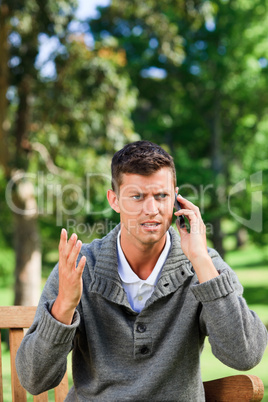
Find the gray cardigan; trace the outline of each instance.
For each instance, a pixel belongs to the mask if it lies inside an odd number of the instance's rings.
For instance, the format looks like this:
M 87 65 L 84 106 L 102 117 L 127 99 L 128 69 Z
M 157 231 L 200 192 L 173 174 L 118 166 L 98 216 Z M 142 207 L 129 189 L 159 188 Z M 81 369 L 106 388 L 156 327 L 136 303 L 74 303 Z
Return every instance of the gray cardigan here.
M 44 288 L 33 324 L 22 342 L 17 355 L 16 362 L 19 378 L 23 386 L 32 394 L 36 394 L 56 386 L 61 380 L 65 372 L 67 355 L 73 349 L 73 385 L 67 397 L 66 401 L 181 401 L 205 401 L 200 370 L 200 357 L 205 337 L 208 336 L 214 355 L 225 364 L 239 370 L 248 370 L 260 362 L 267 343 L 267 330 L 254 312 L 250 311 L 242 295 L 242 288 L 235 274 L 221 258 L 215 250 L 209 248 L 209 253 L 220 275 L 216 278 L 202 284 L 199 283 L 190 263 L 181 250 L 179 236 L 173 228 L 169 229 L 172 242 L 171 249 L 154 292 L 141 312 L 137 313 L 131 309 L 118 274 L 117 265 L 116 239 L 119 226 L 102 239 L 83 245 L 80 257 L 85 254 L 87 262 L 83 275 L 83 295 L 75 313 L 72 325 L 68 326 L 56 321 L 49 313 L 58 292 L 58 266 L 54 268 Z

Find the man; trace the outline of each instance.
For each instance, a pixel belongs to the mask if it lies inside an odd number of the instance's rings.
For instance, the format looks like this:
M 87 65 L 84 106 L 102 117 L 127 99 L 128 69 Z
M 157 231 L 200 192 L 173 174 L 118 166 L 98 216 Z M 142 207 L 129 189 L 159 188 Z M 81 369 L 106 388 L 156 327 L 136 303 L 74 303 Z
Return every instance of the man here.
M 82 244 L 74 233 L 68 241 L 66 230 L 62 230 L 59 246 L 59 262 L 51 274 L 44 288 L 34 322 L 22 343 L 17 356 L 17 368 L 21 384 L 34 394 L 56 386 L 64 375 L 68 353 L 73 349 L 73 384 L 66 401 L 205 401 L 204 392 L 200 372 L 200 354 L 207 335 L 214 354 L 226 365 L 241 370 L 250 369 L 260 361 L 267 343 L 267 331 L 255 313 L 249 310 L 242 296 L 242 288 L 233 272 L 214 249 L 207 249 L 205 227 L 198 208 L 182 196 L 177 197 L 182 209 L 174 213 L 178 217 L 183 215 L 189 220 L 190 230 L 177 224 L 180 236 L 171 226 L 176 189 L 176 177 L 173 159 L 161 147 L 147 141 L 140 141 L 127 145 L 114 155 L 112 162 L 112 189 L 107 191 L 107 198 L 112 208 L 120 214 L 120 224 L 101 240 L 95 240 L 90 244 Z

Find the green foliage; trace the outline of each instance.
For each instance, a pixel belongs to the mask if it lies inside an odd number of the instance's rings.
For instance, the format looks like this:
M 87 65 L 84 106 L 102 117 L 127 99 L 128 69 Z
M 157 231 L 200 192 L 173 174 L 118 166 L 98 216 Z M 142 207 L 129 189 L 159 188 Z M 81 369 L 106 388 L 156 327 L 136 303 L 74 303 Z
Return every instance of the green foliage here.
M 5 126 L 9 134 L 3 144 L 7 146 L 8 168 L 21 169 L 23 179 L 30 179 L 35 187 L 44 256 L 58 245 L 59 227 L 66 226 L 69 219 L 77 225 L 87 223 L 94 226 L 95 222 L 104 221 L 110 213 L 102 214 L 107 208 L 106 191 L 110 183 L 110 163 L 113 153 L 127 142 L 140 138 L 134 131 L 131 114 L 136 105 L 137 91 L 131 82 L 127 72 L 122 68 L 126 62 L 125 51 L 116 51 L 112 45 L 106 44 L 98 49 L 89 49 L 85 44 L 83 35 L 71 33 L 68 28 L 71 20 L 76 20 L 74 16 L 76 1 L 63 0 L 59 1 L 26 0 L 18 2 L 3 2 L 6 12 L 5 22 L 8 29 L 9 70 L 8 81 L 4 83 L 8 88 L 8 105 Z M 58 47 L 50 57 L 55 64 L 56 75 L 47 78 L 42 76 L 37 59 L 40 40 L 44 37 L 52 37 L 58 42 Z M 5 197 L 5 192 L 11 176 L 0 177 L 1 191 L 1 238 L 11 246 L 13 230 L 11 204 Z M 91 236 L 96 232 L 92 229 Z
M 3 0 L 0 7 L 6 6 L 9 50 L 8 107 L 4 127 L 8 131 L 6 152 L 9 156 L 9 167 L 25 169 L 26 174 L 33 174 L 39 211 L 39 224 L 42 240 L 44 276 L 48 274 L 57 260 L 57 245 L 61 226 L 67 226 L 72 219 L 69 232 L 76 231 L 84 242 L 103 236 L 118 222 L 118 215 L 109 210 L 105 195 L 110 179 L 110 162 L 113 153 L 127 142 L 142 138 L 159 143 L 173 155 L 177 170 L 178 184 L 183 194 L 199 206 L 207 223 L 223 218 L 225 234 L 234 236 L 242 226 L 231 215 L 227 207 L 228 195 L 236 183 L 246 179 L 248 185 L 232 199 L 231 208 L 240 216 L 250 218 L 254 188 L 250 184 L 250 177 L 257 172 L 262 172 L 262 182 L 257 189 L 262 190 L 263 229 L 259 232 L 247 228 L 248 235 L 255 243 L 267 248 L 268 235 L 267 156 L 268 122 L 267 115 L 268 102 L 267 83 L 268 77 L 267 0 L 162 1 L 112 0 L 111 6 L 101 9 L 100 18 L 89 21 L 88 28 L 94 35 L 96 45 L 90 50 L 85 44 L 83 35 L 71 34 L 67 28 L 73 19 L 77 0 Z M 267 257 L 254 247 L 227 255 L 227 259 L 236 270 L 245 288 L 245 296 L 267 324 Z M 12 303 L 13 272 L 15 261 L 12 236 L 14 224 L 11 211 L 4 195 L 8 180 L 1 169 L 0 180 L 0 284 L 1 304 Z M 56 75 L 50 78 L 43 77 L 36 63 L 41 36 L 56 38 L 58 47 L 50 58 L 55 63 Z M 205 377 L 212 366 L 215 373 L 215 361 L 207 354 Z M 235 239 L 229 236 L 231 246 L 236 247 Z M 267 353 L 264 362 L 267 366 Z
M 126 73 L 119 73 L 121 59 L 117 60 L 118 55 L 111 48 L 97 52 L 91 50 L 80 40 L 74 37 L 66 46 L 66 54 L 58 55 L 55 61 L 57 70 L 57 81 L 46 82 L 39 87 L 37 107 L 34 111 L 34 118 L 37 123 L 33 128 L 31 136 L 44 144 L 51 152 L 57 155 L 57 162 L 61 166 L 61 162 L 70 163 L 70 158 L 66 158 L 66 153 L 74 152 L 73 165 L 62 167 L 72 171 L 79 168 L 76 163 L 78 154 L 82 153 L 82 160 L 86 155 L 85 146 L 87 148 L 91 158 L 91 169 L 96 163 L 96 154 L 100 155 L 110 153 L 124 145 L 125 141 L 131 141 L 134 137 L 130 114 L 136 103 L 136 91 L 130 87 L 130 82 Z M 53 105 L 46 100 L 50 99 Z
M 180 185 L 206 186 L 212 185 L 206 196 L 205 220 L 213 223 L 216 218 L 233 219 L 227 207 L 228 196 L 231 188 L 240 180 L 245 179 L 249 182 L 251 174 L 267 169 L 267 76 L 268 55 L 267 50 L 267 2 L 250 0 L 233 3 L 228 1 L 182 2 L 173 1 L 161 2 L 152 1 L 145 3 L 113 0 L 110 7 L 103 8 L 99 18 L 88 23 L 99 47 L 104 39 L 118 43 L 118 48 L 124 48 L 127 56 L 127 63 L 125 67 L 139 91 L 138 103 L 133 116 L 136 131 L 141 133 L 143 138 L 167 145 L 175 160 Z M 247 189 L 236 197 L 238 213 L 246 219 L 250 216 L 252 188 L 247 185 Z M 261 245 L 267 243 L 265 226 L 260 234 L 249 228 L 250 237 Z M 267 223 L 267 197 L 263 199 L 264 227 Z M 268 179 L 263 173 L 263 190 Z M 154 69 L 159 73 L 158 78 L 153 75 Z M 236 231 L 242 226 L 236 222 Z
M 14 262 L 15 258 L 13 249 L 6 248 L 5 250 L 6 251 L 1 253 L 0 258 L 0 270 L 1 284 L 2 286 L 6 286 L 12 284 L 13 280 L 11 273 L 14 266 Z M 1 245 L 2 250 L 3 249 L 3 245 Z
M 68 31 L 69 22 L 74 20 L 76 1 L 57 1 L 27 0 L 2 2 L 8 6 L 9 42 L 9 101 L 6 125 L 9 129 L 8 144 L 11 165 L 36 175 L 35 185 L 39 209 L 39 224 L 42 235 L 44 255 L 56 247 L 61 226 L 66 226 L 70 218 L 76 222 L 69 231 L 75 231 L 79 224 L 84 240 L 103 235 L 100 228 L 105 226 L 107 217 L 113 223 L 118 222 L 118 216 L 107 210 L 106 190 L 109 185 L 110 161 L 113 153 L 127 142 L 142 138 L 155 141 L 172 153 L 176 164 L 178 181 L 182 194 L 200 206 L 205 222 L 212 224 L 218 219 L 232 222 L 232 234 L 242 227 L 228 211 L 228 195 L 235 184 L 245 178 L 249 185 L 232 199 L 231 209 L 245 218 L 250 218 L 252 188 L 250 184 L 251 175 L 261 170 L 263 195 L 263 227 L 260 233 L 248 228 L 249 236 L 260 245 L 267 245 L 267 198 L 264 191 L 267 186 L 267 139 L 268 135 L 267 104 L 267 24 L 266 1 L 197 1 L 191 2 L 170 0 L 159 3 L 154 0 L 148 2 L 113 0 L 110 6 L 101 9 L 100 18 L 88 21 L 88 28 L 96 40 L 93 48 L 86 47 L 83 34 L 74 34 Z M 55 64 L 55 76 L 46 78 L 41 75 L 36 60 L 42 35 L 58 40 L 58 47 L 50 57 Z M 1 179 L 1 220 L 2 242 L 12 245 L 12 215 L 4 200 L 6 183 L 4 175 Z M 28 99 L 27 130 L 22 129 L 22 138 L 18 136 L 18 122 L 23 103 L 23 93 Z

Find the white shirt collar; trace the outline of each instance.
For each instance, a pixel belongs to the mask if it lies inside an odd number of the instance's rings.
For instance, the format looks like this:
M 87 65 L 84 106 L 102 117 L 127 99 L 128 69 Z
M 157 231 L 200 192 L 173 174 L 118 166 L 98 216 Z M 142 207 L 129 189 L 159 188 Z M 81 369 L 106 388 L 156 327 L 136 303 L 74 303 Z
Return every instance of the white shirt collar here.
M 120 240 L 121 230 L 120 230 L 117 237 L 117 242 L 118 264 L 118 270 L 120 277 L 123 282 L 128 284 L 132 283 L 143 282 L 149 285 L 154 286 L 157 282 L 161 272 L 163 266 L 167 258 L 170 248 L 171 242 L 170 235 L 168 231 L 166 233 L 166 242 L 163 250 L 161 253 L 153 270 L 149 277 L 145 280 L 141 280 L 134 272 L 131 268 L 125 256 L 121 247 Z

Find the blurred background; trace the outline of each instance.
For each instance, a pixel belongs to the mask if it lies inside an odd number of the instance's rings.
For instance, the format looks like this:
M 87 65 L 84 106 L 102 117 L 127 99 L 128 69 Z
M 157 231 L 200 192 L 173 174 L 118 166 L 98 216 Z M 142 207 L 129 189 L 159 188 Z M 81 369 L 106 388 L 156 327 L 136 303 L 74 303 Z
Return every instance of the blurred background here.
M 165 0 L 161 1 L 115 0 L 57 0 L 1 0 L 0 8 L 0 305 L 37 305 L 43 284 L 58 259 L 57 247 L 61 228 L 65 227 L 69 234 L 76 232 L 85 243 L 105 235 L 119 222 L 118 217 L 109 207 L 105 194 L 110 185 L 110 164 L 113 153 L 129 142 L 143 139 L 157 142 L 174 157 L 180 193 L 199 206 L 206 224 L 209 245 L 217 249 L 237 274 L 244 287 L 248 303 L 268 327 L 268 199 L 267 195 L 268 173 L 268 0 Z M 204 379 L 228 375 L 230 370 L 216 361 L 206 347 L 203 359 Z M 264 360 L 253 372 L 261 377 L 268 388 L 268 359 L 267 351 Z

